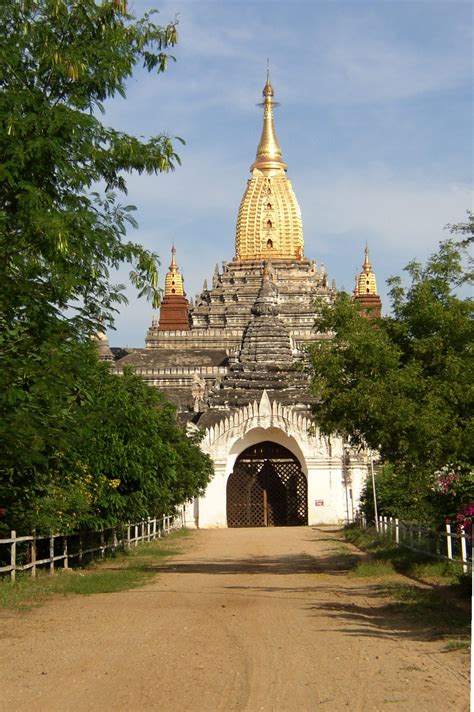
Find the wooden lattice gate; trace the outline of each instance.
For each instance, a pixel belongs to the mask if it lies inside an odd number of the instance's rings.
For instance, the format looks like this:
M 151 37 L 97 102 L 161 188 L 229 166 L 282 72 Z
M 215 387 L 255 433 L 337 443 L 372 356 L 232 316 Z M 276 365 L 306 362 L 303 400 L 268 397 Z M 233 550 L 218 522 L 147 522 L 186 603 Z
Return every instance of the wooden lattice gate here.
M 248 448 L 238 457 L 233 471 L 228 480 L 227 487 L 227 523 L 229 527 L 297 526 L 307 524 L 307 482 L 298 459 L 287 449 L 275 443 L 267 441 Z

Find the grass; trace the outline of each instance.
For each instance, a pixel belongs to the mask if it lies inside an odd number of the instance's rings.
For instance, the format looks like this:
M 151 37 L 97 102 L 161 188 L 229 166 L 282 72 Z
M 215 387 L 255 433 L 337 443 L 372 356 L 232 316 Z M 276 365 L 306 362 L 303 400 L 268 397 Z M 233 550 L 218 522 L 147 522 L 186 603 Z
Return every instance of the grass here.
M 385 582 L 377 586 L 378 593 L 391 599 L 390 610 L 445 641 L 444 652 L 469 649 L 470 641 L 470 612 L 465 600 L 466 594 L 470 596 L 470 576 L 463 574 L 460 566 L 446 561 L 437 561 L 425 555 L 397 546 L 392 542 L 376 537 L 375 531 L 366 531 L 353 527 L 346 527 L 344 533 L 346 540 L 368 553 L 369 558 L 359 563 L 350 575 L 379 578 L 388 577 L 396 573 L 400 573 L 415 580 L 413 583 Z
M 53 595 L 91 595 L 99 593 L 114 593 L 139 587 L 151 581 L 156 575 L 156 562 L 178 553 L 180 549 L 169 545 L 177 543 L 189 533 L 184 530 L 179 530 L 162 539 L 136 547 L 128 551 L 117 553 L 84 569 L 58 569 L 53 576 L 46 571 L 38 570 L 35 580 L 27 573 L 17 575 L 16 582 L 11 582 L 9 578 L 0 579 L 0 609 L 26 610 L 41 605 Z
M 401 614 L 427 631 L 436 632 L 437 636 L 446 640 L 444 651 L 449 652 L 455 650 L 468 649 L 470 642 L 470 616 L 468 611 L 458 606 L 455 601 L 448 601 L 442 590 L 427 588 L 405 584 L 389 583 L 379 587 L 380 594 L 389 597 L 393 601 L 390 605 L 392 612 Z
M 427 579 L 448 584 L 463 584 L 462 568 L 459 564 L 436 560 L 429 556 L 418 552 L 414 552 L 406 548 L 398 546 L 392 542 L 382 538 L 378 538 L 374 530 L 365 531 L 353 526 L 344 528 L 344 535 L 346 540 L 368 553 L 377 560 L 389 562 L 395 571 L 414 578 Z
M 467 652 L 470 646 L 469 639 L 463 638 L 465 639 L 452 639 L 444 646 L 443 651 L 446 652 L 458 651 L 459 650 Z
M 373 560 L 368 560 L 362 561 L 357 564 L 356 568 L 351 571 L 349 575 L 356 577 L 364 577 L 383 578 L 392 576 L 396 573 L 391 562 L 375 559 Z

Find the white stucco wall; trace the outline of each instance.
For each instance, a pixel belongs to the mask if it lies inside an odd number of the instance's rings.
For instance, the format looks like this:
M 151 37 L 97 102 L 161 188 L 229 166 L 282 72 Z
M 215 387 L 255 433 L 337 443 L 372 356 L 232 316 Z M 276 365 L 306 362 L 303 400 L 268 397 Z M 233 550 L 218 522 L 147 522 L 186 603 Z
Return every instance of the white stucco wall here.
M 249 447 L 263 441 L 271 441 L 279 444 L 291 451 L 299 460 L 308 485 L 308 523 L 312 525 L 322 523 L 338 523 L 351 520 L 356 509 L 367 468 L 359 458 L 348 459 L 340 438 L 326 439 L 313 429 L 309 418 L 293 409 L 269 400 L 265 391 L 260 402 L 251 403 L 207 431 L 202 447 L 214 460 L 215 474 L 204 495 L 194 505 L 194 521 L 189 517 L 189 525 L 204 528 L 226 527 L 226 494 L 227 482 L 238 456 Z

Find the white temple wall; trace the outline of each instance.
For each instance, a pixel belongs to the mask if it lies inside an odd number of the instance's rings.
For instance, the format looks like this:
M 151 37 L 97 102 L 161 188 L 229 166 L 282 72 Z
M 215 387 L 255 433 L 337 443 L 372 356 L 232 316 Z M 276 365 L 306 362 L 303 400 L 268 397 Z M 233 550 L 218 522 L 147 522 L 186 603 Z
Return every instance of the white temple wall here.
M 233 470 L 237 457 L 249 447 L 263 441 L 272 441 L 290 450 L 299 460 L 308 485 L 308 523 L 312 525 L 325 523 L 334 524 L 352 520 L 358 504 L 361 489 L 368 469 L 357 460 L 350 460 L 345 454 L 341 438 L 325 439 L 317 432 L 310 432 L 311 421 L 306 416 L 280 404 L 270 402 L 265 391 L 259 404 L 250 404 L 207 431 L 202 447 L 214 460 L 215 474 L 203 497 L 199 498 L 195 506 L 194 525 L 200 528 L 221 528 L 227 526 L 226 513 L 227 481 Z

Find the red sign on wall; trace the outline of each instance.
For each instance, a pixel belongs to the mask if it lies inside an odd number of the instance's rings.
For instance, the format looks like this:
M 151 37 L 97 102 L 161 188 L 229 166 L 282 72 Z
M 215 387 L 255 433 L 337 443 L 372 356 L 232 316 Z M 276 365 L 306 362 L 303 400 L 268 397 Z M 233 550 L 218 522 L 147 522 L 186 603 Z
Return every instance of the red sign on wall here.
M 324 500 L 315 500 L 315 506 L 324 506 Z

